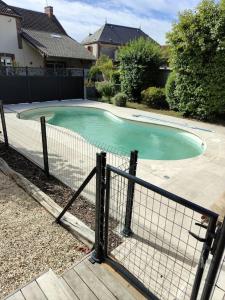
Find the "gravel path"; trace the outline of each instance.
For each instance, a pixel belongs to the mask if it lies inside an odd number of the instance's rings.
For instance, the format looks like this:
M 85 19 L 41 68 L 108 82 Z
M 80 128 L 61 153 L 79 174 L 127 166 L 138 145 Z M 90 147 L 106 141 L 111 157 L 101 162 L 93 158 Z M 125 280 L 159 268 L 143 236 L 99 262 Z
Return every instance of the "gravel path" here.
M 59 274 L 72 265 L 75 261 L 79 261 L 84 255 L 84 245 L 77 240 L 68 232 L 60 226 L 54 223 L 54 220 L 50 214 L 29 196 L 10 179 L 0 172 L 0 299 L 41 273 L 51 268 Z

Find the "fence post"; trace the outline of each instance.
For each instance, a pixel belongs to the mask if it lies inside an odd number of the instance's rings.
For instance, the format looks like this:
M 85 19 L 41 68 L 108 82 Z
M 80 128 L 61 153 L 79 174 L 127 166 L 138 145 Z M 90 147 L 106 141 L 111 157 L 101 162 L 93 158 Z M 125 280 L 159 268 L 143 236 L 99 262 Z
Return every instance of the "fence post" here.
M 132 214 L 133 208 L 134 188 L 135 184 L 133 181 L 129 180 L 128 182 L 127 197 L 126 209 L 125 216 L 125 223 L 122 233 L 125 237 L 129 237 L 132 233 L 131 226 Z M 134 150 L 136 151 L 132 151 L 130 157 L 129 174 L 135 176 L 136 176 L 137 163 L 138 157 L 138 151 Z
M 0 101 L 0 109 L 1 119 L 2 127 L 4 138 L 4 142 L 6 147 L 8 147 L 9 146 L 8 139 L 6 124 L 5 119 L 4 109 L 3 105 L 3 101 L 1 99 Z
M 225 219 L 224 217 L 223 223 L 221 229 L 219 233 L 219 239 L 215 249 L 215 252 L 212 259 L 208 273 L 205 283 L 205 285 L 202 293 L 201 300 L 204 300 L 213 299 L 209 297 L 212 296 L 213 289 L 215 285 L 215 282 L 217 277 L 221 262 L 222 261 L 225 249 Z
M 31 88 L 30 84 L 29 71 L 28 67 L 25 67 L 26 73 L 27 90 L 27 95 L 28 99 L 27 99 L 29 103 L 32 103 L 31 96 Z
M 83 67 L 83 98 L 84 100 L 87 99 L 87 94 L 86 83 L 85 80 L 86 82 L 85 70 Z
M 44 169 L 45 172 L 48 177 L 49 177 L 49 170 L 48 155 L 47 140 L 46 127 L 46 123 L 45 118 L 43 115 L 40 119 L 41 125 L 42 144 L 43 150 Z
M 106 158 L 106 153 L 102 152 L 101 153 L 97 153 L 96 174 L 96 205 L 95 226 L 95 244 L 94 249 L 95 249 L 91 258 L 91 262 L 93 263 L 98 262 L 96 263 L 101 263 L 104 259 L 104 253 L 103 249 L 104 239 L 104 216 L 105 194 L 105 180 Z

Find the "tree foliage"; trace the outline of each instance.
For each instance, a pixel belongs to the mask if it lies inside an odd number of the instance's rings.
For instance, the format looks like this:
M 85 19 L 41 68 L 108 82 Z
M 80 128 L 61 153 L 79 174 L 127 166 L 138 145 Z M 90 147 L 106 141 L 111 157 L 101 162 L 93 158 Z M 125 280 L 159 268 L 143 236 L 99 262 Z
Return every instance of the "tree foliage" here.
M 111 77 L 114 71 L 114 66 L 112 61 L 108 56 L 104 55 L 102 55 L 91 68 L 89 72 L 89 79 L 91 79 L 91 80 L 97 76 L 98 75 L 102 75 L 104 81 L 108 81 L 111 80 Z
M 173 70 L 173 72 L 171 72 L 167 80 L 165 88 L 166 95 L 166 99 L 169 104 L 170 109 L 175 110 L 179 110 L 179 102 L 175 94 L 176 86 L 176 74 Z
M 150 87 L 149 88 L 143 91 L 142 92 L 141 94 L 143 102 L 149 107 L 157 109 L 168 109 L 169 107 L 167 100 L 166 102 L 165 90 L 164 88 Z
M 156 74 L 162 62 L 160 47 L 154 42 L 149 39 L 141 38 L 136 40 L 132 41 L 128 44 L 122 47 L 118 51 L 117 58 L 119 62 L 121 75 L 122 91 L 124 92 L 129 96 L 130 100 L 136 101 L 140 101 L 141 97 L 141 91 L 151 85 L 154 85 Z
M 170 48 L 170 60 L 171 66 L 176 74 L 176 87 L 174 93 L 174 100 L 177 104 L 177 108 L 186 115 L 197 117 L 201 119 L 208 119 L 212 118 L 216 115 L 225 112 L 225 1 L 218 2 L 211 0 L 203 0 L 195 10 L 188 10 L 179 15 L 179 21 L 173 25 L 172 31 L 168 35 L 168 41 Z
M 96 81 L 95 86 L 98 92 L 104 100 L 105 97 L 110 103 L 111 97 L 113 97 L 115 92 L 114 85 L 114 84 L 109 81 L 100 81 L 102 82 L 97 82 Z

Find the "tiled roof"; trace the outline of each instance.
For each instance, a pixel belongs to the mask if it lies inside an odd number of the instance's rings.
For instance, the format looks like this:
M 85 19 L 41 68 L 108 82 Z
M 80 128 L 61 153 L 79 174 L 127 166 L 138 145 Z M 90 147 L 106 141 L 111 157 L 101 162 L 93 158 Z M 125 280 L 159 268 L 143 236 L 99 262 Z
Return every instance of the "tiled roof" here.
M 94 56 L 91 53 L 75 40 L 68 36 L 66 32 L 55 16 L 49 17 L 47 14 L 30 10 L 15 7 L 11 7 L 14 11 L 18 13 L 22 18 L 21 22 L 22 32 L 23 37 L 43 54 L 47 56 L 53 57 L 70 58 L 82 59 L 87 60 L 95 60 Z
M 141 37 L 149 38 L 151 39 L 148 35 L 144 33 L 141 29 L 111 24 L 105 24 L 98 30 L 94 33 L 95 34 L 90 35 L 82 41 L 82 44 L 86 45 L 98 42 L 118 45 L 122 45 L 126 44 L 130 41 Z
M 50 32 L 63 34 L 67 34 L 63 28 L 57 19 L 54 15 L 50 18 L 47 14 L 40 12 L 25 9 L 11 6 L 12 9 L 22 16 L 22 22 L 21 24 L 22 28 L 32 30 Z
M 42 31 L 37 31 L 33 30 L 23 29 L 22 36 L 35 47 L 46 56 L 53 57 L 74 58 L 79 59 L 94 60 L 94 58 L 89 51 L 80 44 L 74 40 L 70 37 L 64 34 L 54 33 Z
M 1 14 L 15 17 L 20 17 L 20 15 L 15 12 L 12 8 L 2 1 L 0 0 L 0 16 Z

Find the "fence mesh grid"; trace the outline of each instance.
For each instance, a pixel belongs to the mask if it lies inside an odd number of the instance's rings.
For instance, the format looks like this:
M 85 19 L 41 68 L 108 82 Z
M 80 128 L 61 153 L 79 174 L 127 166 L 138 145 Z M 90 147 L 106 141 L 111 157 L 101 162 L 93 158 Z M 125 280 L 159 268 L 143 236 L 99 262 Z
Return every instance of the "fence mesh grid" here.
M 212 300 L 217 299 L 225 300 L 225 280 L 224 282 L 225 276 L 225 251 L 223 257 L 223 258 L 220 265 L 216 279 L 216 280 L 212 294 L 210 299 Z
M 93 138 L 83 138 L 74 132 L 67 129 L 51 125 L 46 122 L 46 129 L 48 149 L 49 170 L 51 175 L 52 175 L 71 188 L 76 191 L 96 165 L 96 153 L 103 151 L 107 152 L 107 163 L 112 164 L 123 170 L 127 170 L 129 167 L 129 154 L 127 153 L 118 152 L 104 144 L 96 144 Z M 7 113 L 6 115 L 6 120 L 9 143 L 9 145 L 25 156 L 43 169 L 44 168 L 41 129 L 40 121 L 18 119 L 15 114 Z M 96 185 L 94 177 L 86 187 L 83 192 L 84 196 L 93 203 L 95 203 L 95 193 Z M 4 142 L 3 134 L 0 132 L 0 139 Z M 2 129 L 0 123 L 0 130 Z
M 204 228 L 198 226 L 194 223 L 201 221 L 201 215 L 173 201 L 135 183 L 135 189 L 132 220 L 131 227 L 133 234 L 129 237 L 123 237 L 121 233 L 124 228 L 127 197 L 128 181 L 127 179 L 111 172 L 110 197 L 110 218 L 109 223 L 116 220 L 118 225 L 114 228 L 114 232 L 119 238 L 113 240 L 109 234 L 108 246 L 109 254 L 136 277 L 152 292 L 161 299 L 190 299 L 190 297 L 203 244 L 191 236 L 189 230 L 201 237 L 205 237 L 206 231 Z

